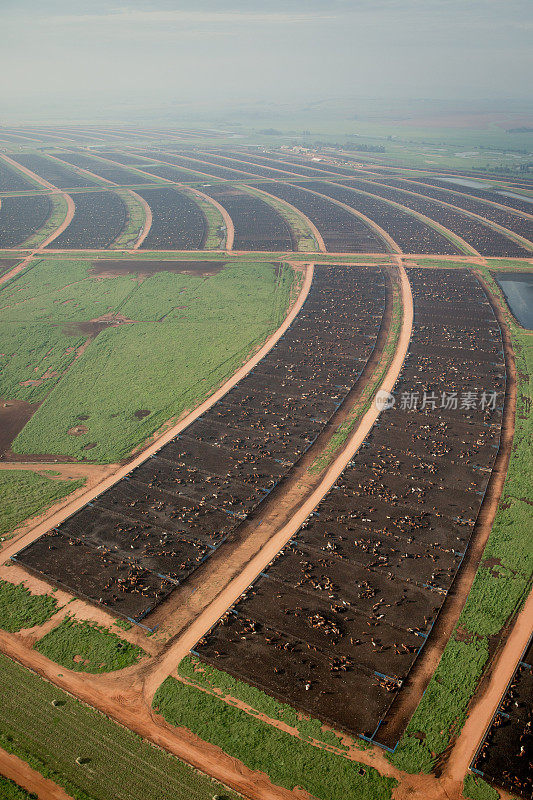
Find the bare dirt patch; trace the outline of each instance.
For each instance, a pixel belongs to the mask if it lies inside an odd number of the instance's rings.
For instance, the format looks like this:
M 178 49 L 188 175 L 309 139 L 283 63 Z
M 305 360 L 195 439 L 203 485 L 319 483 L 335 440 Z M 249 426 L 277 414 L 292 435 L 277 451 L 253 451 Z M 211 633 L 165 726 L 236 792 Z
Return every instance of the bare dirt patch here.
M 89 430 L 87 426 L 83 425 L 79 425 L 73 427 L 68 430 L 68 434 L 71 435 L 76 436 L 80 436 L 86 434 Z
M 107 314 L 87 321 L 75 322 L 62 324 L 62 333 L 68 336 L 77 336 L 81 333 L 94 339 L 100 332 L 109 327 L 117 327 L 123 324 L 132 324 L 136 321 L 119 314 Z
M 0 397 L 0 458 L 6 454 L 15 438 L 38 408 L 41 403 L 30 403 L 20 400 L 8 400 Z
M 121 260 L 99 260 L 94 262 L 89 274 L 103 276 L 122 276 L 128 274 L 134 274 L 147 276 L 162 272 L 173 272 L 183 274 L 191 274 L 209 277 L 221 271 L 227 265 L 222 262 L 200 261 Z

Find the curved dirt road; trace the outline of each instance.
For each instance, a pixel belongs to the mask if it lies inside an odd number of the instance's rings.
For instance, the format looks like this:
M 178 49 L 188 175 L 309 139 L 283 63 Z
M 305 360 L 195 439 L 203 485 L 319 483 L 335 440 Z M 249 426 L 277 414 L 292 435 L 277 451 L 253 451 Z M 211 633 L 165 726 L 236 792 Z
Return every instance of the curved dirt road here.
M 225 251 L 232 251 L 233 247 L 235 232 L 233 220 L 227 211 L 218 201 L 194 187 L 185 187 L 189 190 L 200 197 L 205 201 L 217 208 L 223 217 L 226 228 L 226 234 Z
M 135 200 L 139 202 L 144 209 L 145 215 L 145 221 L 142 229 L 132 249 L 133 251 L 138 250 L 148 235 L 152 225 L 153 218 L 151 209 L 147 201 L 134 191 L 133 189 L 128 190 Z
M 383 254 L 374 253 L 375 256 L 383 255 L 387 255 L 391 253 L 398 255 L 404 253 L 401 249 L 389 234 L 375 222 L 361 212 L 343 202 L 317 191 L 309 189 L 305 186 L 292 187 L 297 188 L 304 189 L 310 193 L 329 201 L 342 208 L 361 220 L 372 230 L 378 235 L 379 239 L 384 242 L 388 249 L 388 252 Z M 291 183 L 287 185 L 293 186 Z
M 72 197 L 67 192 L 58 191 L 58 194 L 66 200 L 67 204 L 67 212 L 63 221 L 39 246 L 34 250 L 32 255 L 39 253 L 58 237 L 70 224 L 74 216 L 75 210 L 75 204 Z

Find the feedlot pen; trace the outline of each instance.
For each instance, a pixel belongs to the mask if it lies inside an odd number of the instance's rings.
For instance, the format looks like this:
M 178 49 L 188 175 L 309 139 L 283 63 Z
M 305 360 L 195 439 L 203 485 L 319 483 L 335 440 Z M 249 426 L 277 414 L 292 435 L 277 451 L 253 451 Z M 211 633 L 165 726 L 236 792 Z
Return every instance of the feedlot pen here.
M 383 319 L 386 301 L 385 274 L 379 267 L 354 268 L 325 265 L 316 268 L 308 298 L 293 324 L 263 360 L 232 390 L 155 455 L 56 528 L 20 551 L 14 558 L 24 566 L 76 594 L 138 622 L 183 581 L 230 536 L 238 537 L 240 524 L 252 514 L 316 439 L 353 387 L 374 350 Z
M 234 606 L 194 650 L 201 659 L 338 728 L 380 741 L 379 729 L 430 632 L 467 549 L 498 449 L 506 379 L 501 330 L 482 286 L 469 270 L 426 270 L 408 269 L 413 292 L 415 314 L 411 346 L 395 391 L 396 407 L 383 412 L 366 442 L 328 494 L 291 541 Z M 457 408 L 441 407 L 442 393 L 457 393 Z M 479 402 L 483 392 L 498 391 L 490 407 Z M 469 391 L 478 397 L 475 407 L 462 401 Z M 418 395 L 417 409 L 406 407 L 411 394 Z M 421 408 L 424 390 L 436 400 Z

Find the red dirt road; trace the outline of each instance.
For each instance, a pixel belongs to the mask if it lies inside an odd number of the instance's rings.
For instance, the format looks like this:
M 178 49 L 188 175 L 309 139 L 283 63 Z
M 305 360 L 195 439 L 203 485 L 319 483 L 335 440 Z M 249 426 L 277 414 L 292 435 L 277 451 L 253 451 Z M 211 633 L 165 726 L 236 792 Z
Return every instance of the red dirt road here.
M 145 222 L 137 240 L 133 246 L 133 250 L 138 250 L 150 231 L 152 224 L 152 212 L 150 207 L 146 200 L 143 198 L 133 190 L 129 190 L 129 192 L 134 198 L 138 202 L 142 205 L 145 213 Z
M 61 788 L 48 779 L 44 778 L 41 774 L 32 769 L 28 764 L 17 757 L 6 752 L 0 748 L 0 774 L 16 783 L 26 791 L 35 793 L 40 800 L 72 800 L 72 798 Z

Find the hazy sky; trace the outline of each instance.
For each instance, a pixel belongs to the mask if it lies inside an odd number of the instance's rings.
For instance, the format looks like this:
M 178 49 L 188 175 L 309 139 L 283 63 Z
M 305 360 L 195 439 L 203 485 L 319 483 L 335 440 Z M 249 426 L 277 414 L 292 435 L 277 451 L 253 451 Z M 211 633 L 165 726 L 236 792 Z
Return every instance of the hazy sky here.
M 531 91 L 533 0 L 282 0 L 135 0 L 128 2 L 104 0 L 0 0 L 2 35 L 0 52 L 1 86 L 0 100 L 8 114 L 15 101 L 36 105 L 69 101 L 74 95 L 92 105 L 96 102 L 156 103 L 165 99 L 179 104 L 307 101 L 329 97 L 527 98 Z

